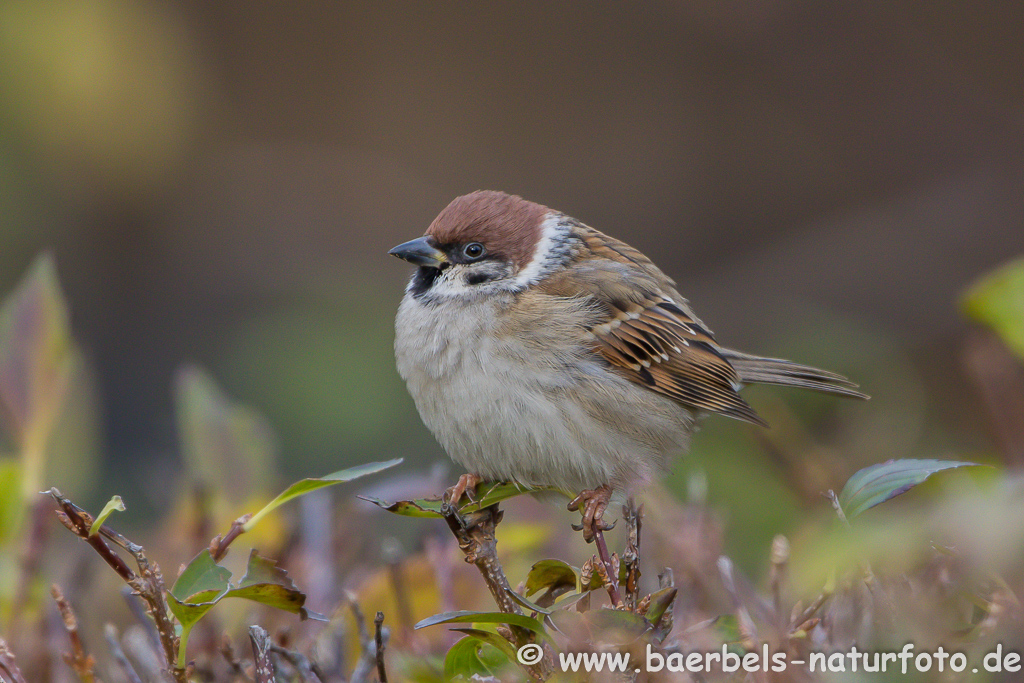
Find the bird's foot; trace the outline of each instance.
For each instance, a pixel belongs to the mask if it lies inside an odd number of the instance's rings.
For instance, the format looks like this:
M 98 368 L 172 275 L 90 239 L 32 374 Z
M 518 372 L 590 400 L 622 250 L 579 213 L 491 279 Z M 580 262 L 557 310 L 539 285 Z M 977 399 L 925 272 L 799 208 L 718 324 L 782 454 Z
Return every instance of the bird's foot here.
M 476 501 L 472 498 L 476 488 L 483 480 L 479 475 L 467 473 L 461 475 L 457 483 L 453 486 L 447 489 L 442 498 L 443 501 L 451 505 L 457 506 L 464 494 L 471 503 Z
M 567 510 L 572 511 L 578 511 L 582 508 L 582 525 L 573 525 L 574 529 L 583 531 L 584 540 L 589 544 L 593 541 L 598 533 L 612 529 L 615 523 L 607 524 L 602 519 L 609 503 L 612 491 L 611 486 L 603 485 L 595 489 L 583 491 L 567 505 Z

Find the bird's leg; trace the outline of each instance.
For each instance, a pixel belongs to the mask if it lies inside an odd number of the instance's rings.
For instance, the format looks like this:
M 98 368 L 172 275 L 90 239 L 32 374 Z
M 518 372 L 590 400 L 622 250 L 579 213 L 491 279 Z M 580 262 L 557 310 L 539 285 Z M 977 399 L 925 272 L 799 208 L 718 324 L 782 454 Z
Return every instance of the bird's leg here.
M 477 485 L 484 480 L 478 475 L 467 473 L 461 476 L 455 485 L 447 489 L 442 498 L 442 500 L 458 508 L 458 503 L 464 494 L 469 498 L 470 502 L 476 502 L 473 498 L 473 493 Z
M 581 530 L 583 531 L 584 539 L 587 543 L 593 542 L 599 533 L 614 528 L 614 523 L 609 525 L 603 522 L 603 516 L 609 503 L 612 491 L 611 486 L 603 485 L 595 489 L 583 491 L 567 505 L 567 510 L 572 511 L 578 511 L 583 506 Z

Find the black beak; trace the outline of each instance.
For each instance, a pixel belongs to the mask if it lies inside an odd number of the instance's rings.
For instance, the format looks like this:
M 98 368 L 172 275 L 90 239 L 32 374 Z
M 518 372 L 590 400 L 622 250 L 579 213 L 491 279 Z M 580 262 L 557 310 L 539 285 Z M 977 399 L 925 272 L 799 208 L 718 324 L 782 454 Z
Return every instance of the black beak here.
M 388 253 L 418 266 L 425 266 L 439 269 L 448 262 L 446 254 L 435 247 L 433 237 L 424 236 L 399 245 L 391 249 Z

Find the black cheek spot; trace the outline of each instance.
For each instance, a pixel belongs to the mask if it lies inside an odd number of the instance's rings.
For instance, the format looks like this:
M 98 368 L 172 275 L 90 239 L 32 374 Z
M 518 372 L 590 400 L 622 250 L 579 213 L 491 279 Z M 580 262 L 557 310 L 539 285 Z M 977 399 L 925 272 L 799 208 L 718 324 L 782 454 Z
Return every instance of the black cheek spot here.
M 485 273 L 471 273 L 466 278 L 466 283 L 469 285 L 478 285 L 493 279 L 492 275 Z

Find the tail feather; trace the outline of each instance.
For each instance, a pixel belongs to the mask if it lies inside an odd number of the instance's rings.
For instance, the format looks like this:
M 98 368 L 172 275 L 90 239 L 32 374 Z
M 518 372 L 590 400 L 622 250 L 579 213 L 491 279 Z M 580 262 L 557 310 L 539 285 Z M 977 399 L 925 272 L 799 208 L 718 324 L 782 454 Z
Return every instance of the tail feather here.
M 799 387 L 822 392 L 868 400 L 869 396 L 857 390 L 859 386 L 842 375 L 781 359 L 759 357 L 723 348 L 722 355 L 736 371 L 741 382 L 745 384 L 757 383 Z

